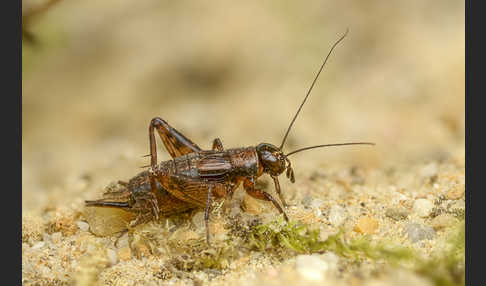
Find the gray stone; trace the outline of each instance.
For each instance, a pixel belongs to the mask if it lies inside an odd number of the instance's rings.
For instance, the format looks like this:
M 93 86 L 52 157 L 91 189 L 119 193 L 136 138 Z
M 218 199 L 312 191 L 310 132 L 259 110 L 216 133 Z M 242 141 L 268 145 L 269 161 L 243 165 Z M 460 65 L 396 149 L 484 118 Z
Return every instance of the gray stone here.
M 426 239 L 430 240 L 435 238 L 435 231 L 432 227 L 423 225 L 418 223 L 410 223 L 405 226 L 403 231 L 403 235 L 407 235 L 408 239 L 413 243 Z
M 306 194 L 302 200 L 301 201 L 302 204 L 306 207 L 310 207 L 311 204 L 313 200 L 312 196 L 309 195 L 311 194 Z
M 397 208 L 388 208 L 385 213 L 386 216 L 393 219 L 397 221 L 405 219 L 408 217 L 409 213 L 405 208 L 399 207 Z

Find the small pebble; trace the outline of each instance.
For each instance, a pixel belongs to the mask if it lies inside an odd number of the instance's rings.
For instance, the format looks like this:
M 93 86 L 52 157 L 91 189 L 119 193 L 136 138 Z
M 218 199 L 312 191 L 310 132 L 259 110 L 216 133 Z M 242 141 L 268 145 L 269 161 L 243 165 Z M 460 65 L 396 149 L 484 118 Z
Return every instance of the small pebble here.
M 109 260 L 111 265 L 115 265 L 116 264 L 118 260 L 117 253 L 116 254 L 115 250 L 111 249 L 107 249 L 107 256 Z
M 452 200 L 457 200 L 463 197 L 465 190 L 465 186 L 462 184 L 456 184 L 447 192 L 446 197 L 447 199 Z
M 42 234 L 44 231 L 44 223 L 42 218 L 38 216 L 28 213 L 22 216 L 22 240 L 23 242 L 40 240 L 42 238 Z
M 420 175 L 425 178 L 431 177 L 437 174 L 438 170 L 438 167 L 436 163 L 434 162 L 432 163 L 430 163 L 423 167 L 421 171 L 420 170 Z
M 465 201 L 463 200 L 457 200 L 452 204 L 448 205 L 448 211 L 457 217 L 464 217 L 465 213 Z
M 92 233 L 98 236 L 107 236 L 125 230 L 128 223 L 133 220 L 135 216 L 132 212 L 127 212 L 121 209 L 112 208 L 108 208 L 86 207 L 84 210 L 84 216 L 85 216 L 90 228 L 89 228 Z
M 118 248 L 122 248 L 125 247 L 129 245 L 129 236 L 128 232 L 127 232 L 120 237 L 119 236 L 117 243 L 116 241 L 116 245 Z
M 44 247 L 45 243 L 44 241 L 40 241 L 36 243 L 32 246 L 31 250 L 32 249 L 39 249 L 43 247 Z
M 261 201 L 254 198 L 247 194 L 245 194 L 243 200 L 243 204 L 244 210 L 248 213 L 257 215 L 262 213 L 264 211 L 265 207 L 264 202 Z
M 230 213 L 229 215 L 230 217 L 234 217 L 241 213 L 241 209 L 240 206 L 235 206 L 230 209 Z
M 333 205 L 330 210 L 329 216 L 329 220 L 330 222 L 333 226 L 337 226 L 342 225 L 346 218 L 346 212 L 344 208 L 338 205 Z
M 453 211 L 454 210 L 464 210 L 465 208 L 465 202 L 462 200 L 460 200 L 455 202 L 449 206 L 449 209 Z
M 140 259 L 143 257 L 149 257 L 151 254 L 151 252 L 147 244 L 145 243 L 137 243 L 139 244 L 135 244 L 134 251 L 138 259 Z
M 435 236 L 435 232 L 433 228 L 428 226 L 423 225 L 416 223 L 410 223 L 405 226 L 403 231 L 403 235 L 407 235 L 408 239 L 409 240 L 413 243 L 426 239 L 430 240 L 434 238 Z
M 205 227 L 204 214 L 204 212 L 200 211 L 202 212 L 196 212 L 198 213 L 194 214 L 191 220 L 194 225 L 196 228 L 197 229 L 201 229 Z
M 408 217 L 409 213 L 407 209 L 400 207 L 396 207 L 398 208 L 388 208 L 385 213 L 386 216 L 393 219 L 397 221 L 405 219 Z
M 127 245 L 126 247 L 120 248 L 117 253 L 118 257 L 121 261 L 126 261 L 130 260 L 132 256 L 130 248 Z
M 396 205 L 403 201 L 406 201 L 407 199 L 408 198 L 404 195 L 400 193 L 395 191 L 391 200 L 391 205 Z
M 296 269 L 299 274 L 305 279 L 311 281 L 322 281 L 324 278 L 325 271 L 327 271 L 329 267 L 328 263 L 324 261 L 317 255 L 299 255 L 296 259 Z
M 431 220 L 430 224 L 435 230 L 439 230 L 444 228 L 453 226 L 456 220 L 455 219 L 451 214 L 442 214 Z
M 59 243 L 61 241 L 62 237 L 62 233 L 60 232 L 56 232 L 52 234 L 51 233 L 51 238 L 52 242 L 57 243 Z
M 375 233 L 379 226 L 379 222 L 376 219 L 368 217 L 364 217 L 360 218 L 354 228 L 355 231 L 360 233 L 367 234 L 371 234 Z
M 420 217 L 428 217 L 434 207 L 434 204 L 430 201 L 426 199 L 418 199 L 414 201 L 413 209 L 414 213 L 415 213 Z
M 89 224 L 83 221 L 77 221 L 76 223 L 79 229 L 83 231 L 88 231 L 89 229 Z

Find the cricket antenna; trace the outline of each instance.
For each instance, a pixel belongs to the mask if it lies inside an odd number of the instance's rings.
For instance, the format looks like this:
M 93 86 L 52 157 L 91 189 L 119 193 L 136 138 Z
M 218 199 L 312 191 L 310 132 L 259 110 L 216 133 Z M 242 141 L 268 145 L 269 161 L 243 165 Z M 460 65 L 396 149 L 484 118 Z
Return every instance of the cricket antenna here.
M 303 151 L 316 148 L 327 147 L 336 146 L 355 145 L 375 145 L 375 143 L 367 142 L 353 142 L 349 143 L 345 143 L 329 144 L 319 145 L 302 148 L 288 153 L 288 154 L 284 155 L 287 157 L 293 154 Z
M 349 28 L 347 28 L 345 34 L 337 41 L 334 44 L 330 50 L 319 70 L 303 101 L 298 109 L 289 126 L 286 132 L 282 142 L 279 148 L 281 151 L 283 147 L 287 137 L 291 129 L 291 128 L 299 113 L 311 92 L 319 76 L 329 57 L 333 50 L 337 45 L 340 42 L 345 38 L 349 31 Z

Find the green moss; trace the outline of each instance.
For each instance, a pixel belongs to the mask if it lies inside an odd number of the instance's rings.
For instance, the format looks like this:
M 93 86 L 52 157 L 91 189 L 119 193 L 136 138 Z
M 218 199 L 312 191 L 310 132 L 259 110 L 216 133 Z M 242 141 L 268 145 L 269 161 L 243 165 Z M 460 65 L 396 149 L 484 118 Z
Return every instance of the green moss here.
M 206 269 L 216 269 L 220 270 L 228 268 L 231 262 L 239 258 L 241 253 L 238 249 L 237 244 L 230 240 L 211 244 L 211 246 L 207 245 L 205 238 L 195 239 L 188 241 L 183 245 L 172 242 L 169 242 L 170 255 L 170 264 L 180 271 L 194 271 Z
M 427 260 L 422 258 L 414 249 L 398 245 L 385 241 L 374 242 L 367 236 L 349 241 L 344 240 L 342 231 L 330 236 L 325 240 L 319 240 L 319 230 L 312 230 L 308 226 L 293 221 L 285 225 L 281 219 L 265 225 L 258 225 L 250 227 L 247 242 L 252 249 L 261 251 L 280 250 L 288 250 L 299 253 L 321 253 L 327 251 L 331 251 L 343 257 L 354 259 L 355 263 L 360 263 L 362 259 L 370 259 L 374 261 L 381 261 L 396 267 L 403 267 L 416 272 L 430 279 L 438 286 L 465 285 L 465 266 L 464 262 L 465 240 L 464 220 L 451 230 L 450 238 L 447 242 L 448 247 Z
M 417 259 L 418 265 L 415 270 L 419 273 L 431 279 L 435 285 L 440 286 L 465 285 L 465 225 L 464 221 L 460 221 L 456 226 L 451 229 L 447 235 L 449 238 L 444 251 L 436 254 L 431 258 L 427 260 L 423 260 Z

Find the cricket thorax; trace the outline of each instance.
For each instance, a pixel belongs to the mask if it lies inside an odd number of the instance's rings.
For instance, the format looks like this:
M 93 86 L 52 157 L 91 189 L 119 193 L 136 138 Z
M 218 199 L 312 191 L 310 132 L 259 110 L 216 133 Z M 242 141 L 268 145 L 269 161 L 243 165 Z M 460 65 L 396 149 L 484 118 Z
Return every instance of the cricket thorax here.
M 231 172 L 233 176 L 250 177 L 256 177 L 261 173 L 260 166 L 258 158 L 255 147 L 245 147 L 247 148 L 242 148 L 228 149 L 227 151 L 231 161 L 232 168 L 232 172 Z

